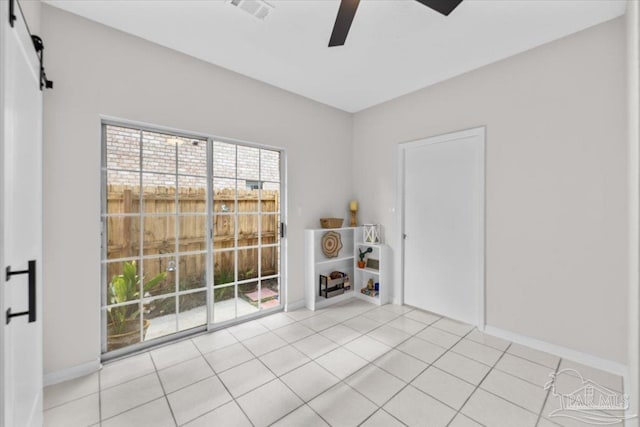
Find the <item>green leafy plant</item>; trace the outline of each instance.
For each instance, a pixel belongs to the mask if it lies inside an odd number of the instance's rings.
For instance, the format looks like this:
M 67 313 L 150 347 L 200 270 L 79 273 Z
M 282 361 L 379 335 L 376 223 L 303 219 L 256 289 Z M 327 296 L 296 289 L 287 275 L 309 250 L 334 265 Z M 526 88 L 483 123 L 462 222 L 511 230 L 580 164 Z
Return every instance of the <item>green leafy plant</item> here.
M 244 272 L 239 272 L 240 280 L 245 280 L 253 278 L 256 276 L 256 273 L 254 269 L 252 268 L 250 268 Z
M 114 275 L 108 286 L 108 296 L 110 305 L 120 304 L 140 298 L 140 284 L 143 283 L 142 290 L 143 295 L 167 278 L 167 273 L 163 272 L 157 275 L 144 284 L 144 278 L 137 274 L 136 261 L 131 261 L 123 263 L 123 273 L 118 275 Z M 109 308 L 108 311 L 110 322 L 109 326 L 113 334 L 121 334 L 125 332 L 127 321 L 135 319 L 139 312 L 139 305 L 135 304 Z
M 216 286 L 224 284 L 233 282 L 234 280 L 234 273 L 230 271 L 223 271 L 225 270 L 217 272 L 215 274 L 214 282 Z

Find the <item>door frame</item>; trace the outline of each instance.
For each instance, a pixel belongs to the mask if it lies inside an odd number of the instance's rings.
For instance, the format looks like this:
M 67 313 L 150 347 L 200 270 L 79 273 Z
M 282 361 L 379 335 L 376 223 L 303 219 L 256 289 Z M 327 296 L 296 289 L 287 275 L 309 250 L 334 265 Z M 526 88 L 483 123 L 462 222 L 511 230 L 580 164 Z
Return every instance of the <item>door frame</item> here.
M 103 245 L 104 233 L 102 215 L 104 208 L 102 204 L 106 202 L 105 183 L 103 173 L 105 151 L 103 130 L 106 125 L 128 127 L 150 132 L 165 133 L 186 138 L 197 138 L 206 139 L 208 145 L 212 146 L 213 141 L 217 141 L 254 148 L 276 151 L 280 152 L 280 223 L 284 225 L 284 232 L 280 234 L 280 258 L 279 262 L 280 276 L 280 306 L 267 309 L 238 318 L 214 324 L 211 317 L 211 309 L 209 305 L 210 295 L 213 291 L 207 282 L 207 323 L 201 326 L 156 338 L 149 342 L 142 342 L 108 352 L 103 352 L 103 340 L 106 335 L 106 326 L 102 320 L 102 288 L 98 294 L 97 303 L 97 309 L 100 314 L 100 360 L 105 362 L 151 348 L 160 346 L 199 334 L 207 333 L 252 320 L 281 311 L 287 311 L 288 301 L 288 259 L 287 255 L 288 245 L 287 233 L 288 219 L 288 183 L 287 164 L 288 152 L 286 148 L 234 138 L 218 136 L 208 133 L 187 130 L 101 114 L 98 121 L 101 149 L 99 164 L 101 202 L 99 223 L 101 252 L 101 265 L 99 281 L 101 288 L 106 276 L 103 266 L 105 255 Z M 211 160 L 208 153 L 208 175 Z M 214 244 L 211 236 L 208 240 L 208 245 Z M 207 267 L 207 281 L 209 282 L 208 275 L 211 268 Z
M 395 263 L 398 267 L 394 275 L 396 285 L 394 291 L 394 303 L 404 305 L 405 269 L 405 179 L 406 170 L 405 159 L 408 149 L 426 145 L 438 144 L 469 137 L 479 137 L 481 142 L 483 155 L 481 172 L 478 177 L 481 184 L 482 198 L 482 205 L 477 213 L 482 232 L 481 237 L 481 243 L 478 247 L 478 254 L 482 262 L 482 276 L 480 281 L 481 285 L 478 294 L 477 305 L 478 313 L 475 326 L 481 331 L 485 330 L 486 322 L 486 206 L 486 126 L 481 126 L 472 128 L 418 139 L 400 143 L 396 147 L 396 229 L 395 238 L 397 250 L 395 254 Z

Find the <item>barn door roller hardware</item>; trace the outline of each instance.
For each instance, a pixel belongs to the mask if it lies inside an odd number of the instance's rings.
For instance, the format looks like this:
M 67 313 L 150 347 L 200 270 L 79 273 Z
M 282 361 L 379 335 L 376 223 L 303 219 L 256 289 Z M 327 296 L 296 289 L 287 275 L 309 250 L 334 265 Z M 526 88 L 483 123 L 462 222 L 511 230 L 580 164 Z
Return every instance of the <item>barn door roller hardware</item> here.
M 35 35 L 31 35 L 32 40 L 40 63 L 40 89 L 42 90 L 43 88 L 52 89 L 53 87 L 53 81 L 47 79 L 45 70 L 43 64 L 43 59 L 44 45 L 42 40 L 39 36 Z
M 15 0 L 9 0 L 9 22 L 11 27 L 14 27 L 14 21 L 16 20 L 15 9 Z

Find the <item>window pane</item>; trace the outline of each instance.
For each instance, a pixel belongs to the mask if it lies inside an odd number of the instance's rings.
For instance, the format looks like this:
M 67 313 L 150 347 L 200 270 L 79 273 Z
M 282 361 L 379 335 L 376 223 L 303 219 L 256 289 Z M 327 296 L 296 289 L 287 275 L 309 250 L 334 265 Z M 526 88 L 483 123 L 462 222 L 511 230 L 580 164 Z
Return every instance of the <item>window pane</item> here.
M 238 170 L 237 174 L 238 178 L 253 180 L 260 180 L 259 171 L 259 149 L 255 148 L 238 145 L 237 148 L 237 166 Z
M 257 247 L 252 249 L 239 249 L 237 262 L 238 266 L 238 281 L 246 280 L 258 277 L 258 251 Z
M 107 203 L 106 210 L 108 214 L 138 213 L 140 210 L 140 175 L 135 172 L 111 171 L 107 171 Z
M 178 156 L 178 173 L 180 174 L 197 175 L 206 178 L 207 171 L 206 140 L 196 140 L 194 139 L 177 146 Z
M 266 150 L 262 149 L 260 152 L 261 159 L 260 168 L 260 180 L 265 181 L 280 182 L 280 152 L 276 151 Z
M 243 182 L 239 180 L 238 183 L 238 212 L 258 212 L 258 204 L 260 189 L 249 189 L 243 187 Z
M 205 213 L 207 206 L 207 182 L 206 178 L 178 176 L 179 188 L 178 195 L 179 211 L 183 213 Z
M 180 230 L 178 243 L 179 243 L 179 252 L 189 252 L 205 250 L 207 249 L 206 242 L 207 228 L 207 217 L 203 215 L 194 215 L 190 216 L 179 216 L 179 224 Z
M 111 307 L 106 309 L 107 329 L 107 350 L 111 351 L 128 346 L 132 344 L 139 343 L 141 338 L 139 302 L 134 304 L 116 307 Z
M 223 213 L 235 211 L 236 187 L 236 180 L 230 179 L 214 178 L 213 181 L 214 190 L 213 194 L 214 204 L 214 212 L 221 212 Z
M 214 141 L 213 146 L 213 174 L 215 177 L 236 178 L 236 145 L 217 141 Z
M 241 316 L 257 312 L 258 310 L 259 291 L 258 286 L 259 281 L 252 282 L 238 285 L 238 316 Z
M 175 247 L 176 235 L 175 224 L 176 220 L 175 216 L 148 216 L 143 218 L 144 230 L 143 253 L 145 255 L 167 254 L 175 252 Z
M 235 292 L 236 288 L 234 284 L 227 286 L 214 288 L 213 295 L 213 319 L 215 323 L 217 323 L 237 318 L 236 317 L 236 303 Z
M 139 300 L 139 291 L 138 268 L 139 263 L 135 261 L 119 261 L 106 264 L 106 298 L 105 305 L 113 305 Z
M 235 253 L 232 249 L 231 251 L 214 251 L 214 286 L 219 286 L 231 283 L 235 281 Z
M 144 171 L 151 171 L 160 172 L 166 174 L 176 174 L 176 148 L 178 144 L 186 144 L 189 140 L 183 138 L 151 132 L 143 131 L 142 142 L 143 146 L 142 153 L 142 167 Z
M 263 213 L 270 213 L 268 212 L 278 213 L 280 208 L 280 197 L 279 190 L 262 189 L 261 194 L 261 202 L 262 204 L 261 209 Z M 265 183 L 265 187 L 268 183 Z
M 263 247 L 261 250 L 261 276 L 267 276 L 274 275 L 279 273 L 279 246 L 275 246 L 271 247 Z
M 175 293 L 176 267 L 175 257 L 163 257 L 159 258 L 143 259 L 144 273 L 144 297 L 152 297 L 171 293 Z
M 261 283 L 261 309 L 265 309 L 280 306 L 279 293 L 279 278 L 270 278 L 272 279 L 262 280 Z
M 109 217 L 105 218 L 107 241 L 107 259 L 127 258 L 139 255 L 139 243 L 140 217 Z
M 140 168 L 140 131 L 126 128 L 111 126 L 106 126 L 106 167 L 112 169 L 122 169 L 138 171 Z
M 215 249 L 230 248 L 235 247 L 235 215 L 214 215 L 213 220 L 213 230 L 214 240 L 213 245 Z
M 150 300 L 145 300 L 143 304 L 143 318 L 147 329 L 145 337 L 145 341 L 171 334 L 176 332 L 176 297 L 172 296 L 167 298 L 162 298 Z
M 279 230 L 279 215 L 261 215 L 261 244 L 270 244 L 277 243 L 279 238 L 278 234 Z
M 206 304 L 206 292 L 198 292 L 179 296 L 179 309 L 178 322 L 180 331 L 189 329 L 206 324 L 207 319 Z
M 258 215 L 238 215 L 238 247 L 249 246 L 254 246 L 258 245 Z
M 206 254 L 198 254 L 194 255 L 179 256 L 179 260 L 180 283 L 179 290 L 181 291 L 206 287 Z
M 150 174 L 146 173 L 143 176 L 143 211 L 145 214 L 168 213 L 176 213 L 176 179 L 175 175 Z

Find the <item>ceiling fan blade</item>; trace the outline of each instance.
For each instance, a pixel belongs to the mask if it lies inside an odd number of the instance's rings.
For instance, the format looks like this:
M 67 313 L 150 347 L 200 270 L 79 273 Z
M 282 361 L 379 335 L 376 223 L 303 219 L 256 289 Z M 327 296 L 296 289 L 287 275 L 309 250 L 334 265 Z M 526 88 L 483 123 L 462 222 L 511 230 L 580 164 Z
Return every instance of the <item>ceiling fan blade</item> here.
M 463 0 L 417 0 L 417 1 L 430 8 L 446 16 L 448 16 Z
M 356 12 L 359 4 L 360 0 L 341 0 L 341 2 L 336 19 L 329 43 L 329 47 L 340 46 L 344 45 L 347 36 Z

